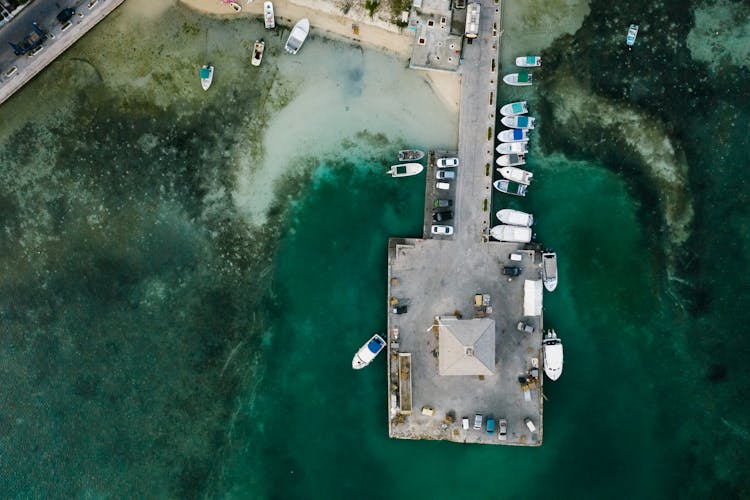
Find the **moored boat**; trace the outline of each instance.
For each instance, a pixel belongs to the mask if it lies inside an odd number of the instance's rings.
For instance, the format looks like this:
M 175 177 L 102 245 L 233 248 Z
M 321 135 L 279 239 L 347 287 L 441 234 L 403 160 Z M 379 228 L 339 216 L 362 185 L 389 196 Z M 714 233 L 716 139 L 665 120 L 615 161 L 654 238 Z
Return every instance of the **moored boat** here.
M 561 340 L 557 336 L 555 330 L 552 329 L 548 330 L 543 339 L 544 371 L 548 378 L 553 381 L 557 380 L 560 376 L 563 370 L 563 348 Z
M 493 187 L 497 190 L 504 193 L 513 195 L 518 196 L 526 196 L 528 185 L 518 183 L 510 181 L 506 179 L 500 179 L 493 182 Z
M 525 156 L 522 154 L 509 154 L 505 155 L 501 155 L 496 161 L 496 164 L 502 167 L 507 166 L 520 166 L 526 164 Z
M 264 51 L 265 44 L 262 38 L 261 40 L 257 40 L 254 44 L 253 52 L 251 62 L 252 66 L 259 66 L 261 63 Z
M 424 168 L 423 164 L 417 163 L 405 163 L 391 166 L 389 170 L 386 173 L 391 175 L 393 177 L 402 177 L 416 175 L 422 172 Z
M 526 129 L 534 129 L 534 124 L 535 118 L 523 115 L 524 116 L 506 116 L 501 119 L 501 123 L 506 126 L 511 128 Z
M 522 142 L 502 143 L 497 146 L 496 151 L 502 155 L 509 154 L 524 154 L 528 152 L 528 141 L 524 141 Z
M 200 75 L 201 85 L 204 91 L 208 90 L 212 83 L 213 78 L 214 74 L 214 67 L 210 65 L 205 65 L 201 67 L 199 75 Z
M 497 240 L 506 242 L 529 243 L 532 238 L 532 230 L 528 227 L 519 226 L 500 224 L 502 225 L 493 226 L 490 230 L 490 236 Z
M 533 178 L 533 173 L 516 167 L 503 167 L 496 170 L 505 178 L 512 181 L 522 184 L 530 184 Z
M 360 369 L 365 367 L 382 351 L 386 344 L 384 339 L 380 335 L 375 334 L 357 351 L 352 360 L 352 369 Z
M 527 101 L 520 101 L 506 104 L 501 107 L 500 110 L 501 115 L 506 116 L 513 116 L 528 113 Z
M 241 5 L 238 3 L 233 1 L 228 3 L 232 9 L 236 12 L 240 12 L 242 9 Z
M 264 4 L 264 23 L 266 29 L 275 29 L 275 17 L 274 12 L 273 5 L 271 1 L 265 1 Z
M 557 258 L 556 253 L 547 251 L 542 253 L 542 268 L 543 282 L 545 287 L 549 292 L 554 291 L 557 285 L 558 278 L 557 263 Z
M 521 67 L 529 68 L 530 67 L 537 67 L 541 66 L 542 62 L 542 58 L 539 56 L 522 56 L 520 57 L 516 57 L 515 62 L 516 66 Z
M 629 48 L 633 47 L 637 37 L 639 29 L 639 25 L 631 24 L 629 27 L 626 39 L 626 43 Z
M 511 128 L 513 129 L 502 130 L 497 136 L 498 140 L 506 143 L 513 142 L 517 142 L 528 141 L 529 139 L 528 133 L 527 129 Z
M 398 153 L 398 161 L 416 161 L 420 160 L 424 157 L 425 153 L 419 150 L 400 150 Z
M 529 73 L 525 72 L 516 73 L 508 74 L 503 77 L 503 81 L 507 84 L 513 86 L 528 86 L 532 85 L 533 75 Z
M 285 45 L 285 50 L 291 54 L 297 54 L 308 35 L 310 26 L 308 18 L 303 18 L 295 24 L 291 32 Z
M 496 216 L 501 223 L 510 225 L 531 227 L 534 221 L 533 215 L 522 211 L 511 209 L 501 209 L 496 214 Z

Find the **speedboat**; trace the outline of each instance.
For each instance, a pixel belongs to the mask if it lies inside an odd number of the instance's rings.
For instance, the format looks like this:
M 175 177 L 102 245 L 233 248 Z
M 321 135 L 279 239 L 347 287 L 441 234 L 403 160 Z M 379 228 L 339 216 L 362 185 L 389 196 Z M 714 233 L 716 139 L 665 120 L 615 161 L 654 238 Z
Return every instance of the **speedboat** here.
M 542 260 L 543 282 L 546 289 L 551 292 L 554 291 L 557 285 L 558 277 L 556 252 L 542 252 Z
M 517 115 L 524 114 L 528 113 L 527 101 L 520 101 L 518 102 L 508 103 L 500 108 L 501 115 L 506 116 L 512 116 Z
M 357 352 L 353 358 L 352 363 L 352 369 L 361 369 L 365 367 L 382 351 L 386 344 L 385 340 L 380 335 L 376 334 L 365 343 Z
M 496 169 L 503 177 L 507 179 L 518 183 L 527 185 L 531 183 L 533 177 L 533 173 L 516 167 L 504 167 Z
M 496 151 L 501 154 L 524 154 L 528 152 L 528 141 L 524 141 L 522 142 L 502 143 L 497 146 Z
M 528 133 L 527 129 L 518 129 L 514 128 L 501 131 L 497 136 L 498 140 L 506 143 L 513 142 L 517 142 L 528 141 L 529 139 Z
M 532 74 L 525 72 L 519 72 L 506 75 L 503 77 L 503 81 L 507 84 L 513 86 L 528 86 L 532 85 Z
M 501 209 L 496 214 L 496 216 L 501 223 L 510 225 L 530 227 L 534 221 L 533 215 L 522 211 L 511 209 Z
M 210 65 L 204 65 L 200 70 L 200 75 L 201 85 L 204 91 L 208 90 L 212 83 L 213 78 L 214 74 L 214 67 Z
M 494 188 L 501 192 L 517 196 L 526 196 L 526 192 L 528 188 L 528 185 L 518 183 L 505 179 L 501 179 L 494 182 L 493 183 Z
M 543 340 L 544 362 L 544 371 L 548 378 L 553 381 L 557 380 L 563 372 L 563 348 L 561 340 L 557 336 L 556 331 L 550 328 L 545 335 Z
M 303 18 L 295 24 L 291 32 L 285 45 L 285 50 L 291 54 L 297 54 L 308 35 L 310 26 L 308 18 Z
M 502 155 L 496 160 L 496 164 L 502 167 L 509 166 L 518 166 L 526 164 L 525 158 L 523 154 L 509 154 L 507 155 Z
M 526 116 L 506 116 L 501 119 L 501 123 L 506 126 L 511 128 L 526 129 L 534 129 L 534 124 L 535 118 Z
M 389 170 L 385 173 L 389 174 L 393 177 L 403 177 L 416 175 L 422 172 L 424 168 L 422 164 L 418 163 L 405 163 L 391 166 Z
M 516 57 L 515 62 L 516 66 L 521 67 L 529 68 L 530 67 L 537 67 L 541 66 L 542 62 L 542 58 L 539 56 L 524 56 L 520 57 Z
M 629 27 L 626 39 L 626 43 L 629 48 L 633 48 L 639 29 L 639 25 L 631 24 Z
M 497 240 L 506 242 L 529 243 L 532 237 L 532 232 L 529 227 L 517 226 L 500 224 L 502 225 L 493 226 L 490 230 L 490 236 Z
M 259 66 L 261 63 L 264 51 L 265 44 L 262 38 L 261 40 L 257 40 L 254 44 L 254 47 L 251 62 L 252 66 Z
M 275 29 L 275 17 L 274 12 L 273 5 L 271 1 L 265 1 L 264 4 L 264 23 L 266 29 Z
M 425 153 L 419 150 L 400 150 L 398 153 L 398 161 L 416 161 L 420 160 L 424 157 Z

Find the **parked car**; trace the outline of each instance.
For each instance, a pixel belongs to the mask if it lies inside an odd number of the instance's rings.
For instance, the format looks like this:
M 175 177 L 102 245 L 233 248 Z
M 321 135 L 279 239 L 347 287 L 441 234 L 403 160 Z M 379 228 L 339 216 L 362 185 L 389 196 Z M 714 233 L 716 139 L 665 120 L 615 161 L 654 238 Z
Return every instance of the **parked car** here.
M 440 190 L 449 190 L 450 188 L 450 183 L 446 182 L 437 182 L 436 184 L 436 188 Z
M 459 161 L 457 157 L 445 157 L 437 159 L 436 164 L 438 168 L 455 167 L 459 166 Z
M 462 420 L 462 427 L 464 430 L 468 430 L 470 425 L 469 418 L 470 417 L 463 417 Z
M 440 180 L 451 179 L 455 179 L 456 175 L 454 170 L 448 170 L 438 169 L 436 175 L 436 179 Z
M 431 225 L 431 234 L 436 235 L 453 235 L 453 227 L 448 225 Z
M 474 424 L 473 426 L 474 430 L 481 430 L 482 427 L 483 417 L 481 414 L 475 414 Z
M 451 211 L 439 211 L 434 213 L 433 214 L 433 222 L 438 223 L 453 219 L 453 212 Z
M 523 260 L 523 255 L 519 253 L 512 253 L 510 254 L 509 255 L 509 259 L 512 261 L 519 261 L 519 262 Z
M 75 14 L 75 9 L 73 8 L 65 8 L 57 14 L 57 20 L 62 24 L 63 24 L 70 20 Z
M 498 436 L 499 440 L 503 440 L 503 441 L 507 440 L 507 420 L 504 418 L 498 419 L 499 434 Z
M 408 311 L 408 307 L 406 305 L 402 305 L 402 306 L 393 307 L 392 310 L 393 314 L 403 314 L 407 312 Z
M 529 431 L 533 433 L 534 432 L 536 431 L 536 428 L 531 418 L 527 417 L 523 420 L 526 425 Z
M 522 321 L 518 321 L 517 328 L 520 332 L 529 334 L 533 334 L 535 331 L 535 327 L 526 323 Z
M 447 199 L 436 199 L 434 202 L 433 207 L 434 209 L 443 208 L 448 208 L 453 206 L 453 200 Z
M 435 412 L 434 408 L 430 406 L 423 406 L 421 411 L 422 415 L 429 416 L 434 416 Z
M 487 419 L 486 428 L 486 430 L 488 434 L 493 434 L 495 431 L 495 420 L 491 417 Z
M 508 276 L 518 276 L 521 274 L 522 270 L 520 267 L 512 266 L 504 266 L 502 269 L 502 274 Z

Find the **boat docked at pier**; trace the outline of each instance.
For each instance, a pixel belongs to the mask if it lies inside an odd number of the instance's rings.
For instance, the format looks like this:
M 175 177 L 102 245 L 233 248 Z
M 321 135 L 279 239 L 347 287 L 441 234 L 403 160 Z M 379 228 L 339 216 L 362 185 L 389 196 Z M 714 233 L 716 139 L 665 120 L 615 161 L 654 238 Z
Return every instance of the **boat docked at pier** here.
M 265 1 L 264 4 L 264 23 L 266 29 L 275 29 L 275 17 L 273 5 L 271 1 Z
M 528 227 L 500 224 L 502 225 L 493 226 L 490 230 L 490 236 L 500 241 L 506 242 L 529 243 L 532 238 L 532 230 Z
M 527 129 L 511 128 L 513 129 L 502 130 L 497 136 L 498 140 L 505 143 L 516 142 L 521 142 L 529 140 L 528 131 Z
M 533 79 L 532 74 L 525 72 L 516 73 L 508 74 L 503 77 L 503 81 L 507 84 L 513 86 L 528 86 L 532 85 Z
M 382 351 L 386 344 L 385 340 L 380 335 L 375 334 L 357 351 L 352 360 L 352 369 L 361 369 L 367 366 Z
M 522 56 L 515 58 L 515 62 L 516 66 L 521 67 L 528 68 L 533 67 L 537 67 L 541 66 L 542 62 L 542 58 L 539 56 Z
M 252 66 L 259 66 L 261 63 L 264 51 L 265 44 L 263 39 L 255 41 L 251 61 Z
M 534 129 L 534 124 L 535 118 L 522 115 L 524 116 L 506 116 L 501 119 L 501 123 L 507 127 L 511 128 L 522 129 Z
M 544 371 L 548 378 L 553 381 L 557 380 L 561 376 L 563 369 L 563 346 L 554 329 L 549 329 L 545 335 L 543 341 Z
M 285 45 L 285 50 L 291 54 L 297 54 L 307 37 L 309 33 L 310 26 L 308 18 L 303 18 L 295 24 L 291 32 Z
M 496 164 L 502 167 L 509 166 L 520 166 L 526 164 L 525 156 L 522 154 L 512 154 L 502 155 L 496 159 Z
M 424 157 L 425 153 L 419 150 L 400 150 L 398 153 L 398 161 L 419 161 Z
M 417 163 L 406 163 L 404 164 L 399 164 L 391 166 L 390 168 L 386 173 L 391 175 L 393 177 L 403 177 L 416 175 L 422 172 L 424 168 L 423 164 Z
M 546 289 L 551 292 L 555 290 L 557 285 L 558 280 L 557 257 L 555 252 L 546 251 L 542 253 L 542 268 L 543 282 Z
M 493 182 L 493 187 L 500 192 L 517 196 L 526 196 L 528 185 L 518 183 L 505 179 L 501 179 Z
M 533 178 L 533 173 L 516 167 L 504 167 L 496 169 L 503 177 L 507 179 L 518 183 L 527 185 L 530 184 Z
M 532 214 L 513 209 L 501 209 L 496 214 L 496 216 L 501 223 L 509 225 L 529 227 L 533 225 L 534 219 Z
M 200 75 L 201 85 L 204 91 L 208 90 L 212 83 L 213 78 L 214 74 L 214 67 L 211 65 L 204 65 L 200 70 L 199 77 Z
M 502 155 L 511 154 L 524 154 L 528 152 L 528 141 L 519 142 L 502 143 L 497 146 L 496 151 Z
M 506 116 L 514 116 L 528 113 L 527 101 L 520 101 L 506 104 L 500 108 L 501 115 Z

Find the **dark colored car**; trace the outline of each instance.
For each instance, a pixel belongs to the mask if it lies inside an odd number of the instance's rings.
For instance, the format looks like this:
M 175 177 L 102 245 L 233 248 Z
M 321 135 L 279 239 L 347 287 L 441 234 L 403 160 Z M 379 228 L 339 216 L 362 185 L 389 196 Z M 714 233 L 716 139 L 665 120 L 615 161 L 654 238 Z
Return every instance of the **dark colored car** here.
M 512 266 L 504 266 L 502 269 L 502 274 L 508 276 L 518 276 L 521 274 L 522 270 L 520 267 Z
M 406 305 L 402 305 L 404 306 L 398 306 L 393 308 L 392 311 L 395 314 L 402 314 L 406 313 L 408 309 Z
M 453 200 L 447 199 L 436 199 L 433 206 L 435 209 L 442 208 L 448 208 L 453 206 Z
M 453 212 L 451 211 L 439 211 L 434 213 L 433 214 L 433 222 L 438 223 L 453 219 Z
M 57 20 L 62 24 L 63 24 L 70 20 L 75 14 L 75 9 L 71 8 L 67 8 L 60 11 L 57 15 Z

